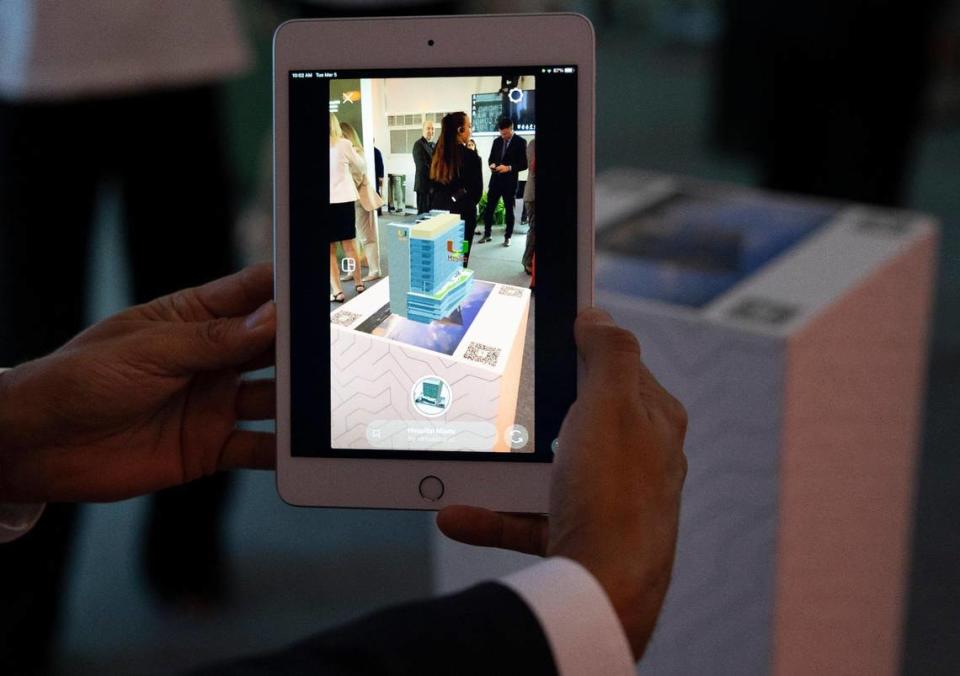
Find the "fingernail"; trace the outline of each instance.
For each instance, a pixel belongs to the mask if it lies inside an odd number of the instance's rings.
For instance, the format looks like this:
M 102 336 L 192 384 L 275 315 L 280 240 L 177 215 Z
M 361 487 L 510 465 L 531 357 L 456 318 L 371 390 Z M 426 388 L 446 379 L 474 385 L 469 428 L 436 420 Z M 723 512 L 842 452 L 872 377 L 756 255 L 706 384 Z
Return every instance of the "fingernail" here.
M 262 305 L 253 313 L 247 317 L 244 323 L 248 330 L 255 330 L 263 326 L 273 320 L 276 311 L 274 302 L 271 300 Z

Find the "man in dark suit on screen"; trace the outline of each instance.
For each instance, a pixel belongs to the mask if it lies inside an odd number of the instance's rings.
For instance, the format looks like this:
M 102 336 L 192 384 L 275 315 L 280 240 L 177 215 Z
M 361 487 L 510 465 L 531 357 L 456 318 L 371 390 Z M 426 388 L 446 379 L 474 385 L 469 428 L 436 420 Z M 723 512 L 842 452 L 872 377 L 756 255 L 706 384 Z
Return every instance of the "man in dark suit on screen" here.
M 424 122 L 422 135 L 413 146 L 412 153 L 415 165 L 415 181 L 414 188 L 417 198 L 417 210 L 418 216 L 431 210 L 430 200 L 430 168 L 435 145 L 432 140 L 434 135 L 434 122 L 429 120 Z
M 497 125 L 500 136 L 494 142 L 487 162 L 492 173 L 488 189 L 486 209 L 483 216 L 484 224 L 484 232 L 478 243 L 491 241 L 491 231 L 494 214 L 500 198 L 504 200 L 506 223 L 504 246 L 509 246 L 515 223 L 514 211 L 519 173 L 527 169 L 526 140 L 515 134 L 512 120 L 502 116 Z

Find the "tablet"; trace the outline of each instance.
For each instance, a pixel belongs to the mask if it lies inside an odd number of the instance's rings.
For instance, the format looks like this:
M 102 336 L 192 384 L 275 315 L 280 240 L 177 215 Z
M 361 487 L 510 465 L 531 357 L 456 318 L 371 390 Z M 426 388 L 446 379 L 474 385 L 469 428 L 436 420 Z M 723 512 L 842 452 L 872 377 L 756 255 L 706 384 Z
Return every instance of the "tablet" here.
M 594 143 L 594 35 L 589 21 L 575 14 L 289 21 L 277 29 L 274 46 L 275 217 L 275 278 L 278 313 L 277 360 L 277 480 L 280 497 L 294 505 L 435 510 L 450 504 L 472 504 L 503 511 L 547 512 L 550 472 L 562 420 L 576 396 L 578 363 L 572 329 L 577 311 L 592 304 Z

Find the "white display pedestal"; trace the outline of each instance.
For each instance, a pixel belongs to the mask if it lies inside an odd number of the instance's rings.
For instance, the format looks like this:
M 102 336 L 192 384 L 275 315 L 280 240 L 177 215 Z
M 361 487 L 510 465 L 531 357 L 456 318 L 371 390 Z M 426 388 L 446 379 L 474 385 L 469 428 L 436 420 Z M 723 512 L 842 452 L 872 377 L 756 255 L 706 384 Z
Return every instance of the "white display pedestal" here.
M 796 200 L 737 188 L 624 172 L 602 176 L 598 186 L 599 224 L 597 270 L 598 304 L 639 337 L 646 365 L 689 410 L 686 452 L 690 468 L 684 490 L 676 566 L 663 612 L 640 667 L 644 675 L 898 674 L 905 604 L 915 468 L 918 451 L 936 241 L 935 225 L 924 215 L 859 206 Z M 643 245 L 664 259 L 687 257 L 684 265 L 642 266 L 623 222 L 680 194 L 703 202 L 689 213 L 749 218 L 758 214 L 787 214 L 743 237 L 716 228 L 712 239 L 699 238 L 703 231 L 671 227 L 665 240 L 646 215 Z M 528 564 L 530 557 L 468 548 L 435 536 L 435 589 L 444 593 Z M 766 241 L 751 245 L 753 234 L 764 238 L 778 228 L 804 230 L 806 219 L 821 222 L 764 263 Z M 740 278 L 728 269 L 710 270 L 709 256 L 697 262 L 697 246 L 721 258 L 757 266 Z M 672 246 L 673 236 L 685 238 L 686 248 Z M 685 278 L 687 263 L 698 270 Z M 672 294 L 684 303 L 664 301 Z
M 470 310 L 466 331 L 445 333 L 440 321 L 426 325 L 389 314 L 389 278 L 385 278 L 331 313 L 331 442 L 334 448 L 511 451 L 506 434 L 515 421 L 530 296 L 530 290 L 476 279 L 473 293 L 463 305 L 479 305 L 479 309 Z M 450 389 L 443 407 L 426 415 L 415 405 L 414 388 L 422 378 L 442 377 Z

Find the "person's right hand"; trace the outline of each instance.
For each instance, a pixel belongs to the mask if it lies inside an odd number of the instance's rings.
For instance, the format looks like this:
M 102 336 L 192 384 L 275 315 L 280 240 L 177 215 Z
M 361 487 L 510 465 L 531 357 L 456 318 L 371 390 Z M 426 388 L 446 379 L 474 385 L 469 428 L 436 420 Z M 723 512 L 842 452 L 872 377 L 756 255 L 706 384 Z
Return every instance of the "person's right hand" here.
M 686 410 L 657 381 L 641 361 L 640 347 L 634 335 L 614 325 L 608 314 L 590 309 L 581 314 L 575 325 L 576 340 L 585 368 L 585 381 L 562 426 L 552 480 L 550 516 L 503 514 L 472 507 L 452 506 L 438 514 L 438 526 L 449 537 L 469 544 L 504 548 L 532 554 L 567 557 L 580 563 L 596 577 L 609 597 L 623 625 L 636 659 L 640 658 L 652 632 L 670 582 L 677 534 L 681 490 L 687 469 L 683 446 L 686 425 Z
M 126 310 L 87 329 L 51 355 L 22 364 L 0 376 L 0 502 L 101 501 L 123 499 L 184 483 L 219 470 L 241 468 L 273 468 L 275 461 L 274 434 L 236 428 L 237 421 L 272 419 L 275 412 L 275 388 L 272 380 L 241 380 L 242 373 L 272 365 L 276 323 L 271 265 L 260 265 L 196 288 L 187 289 Z

